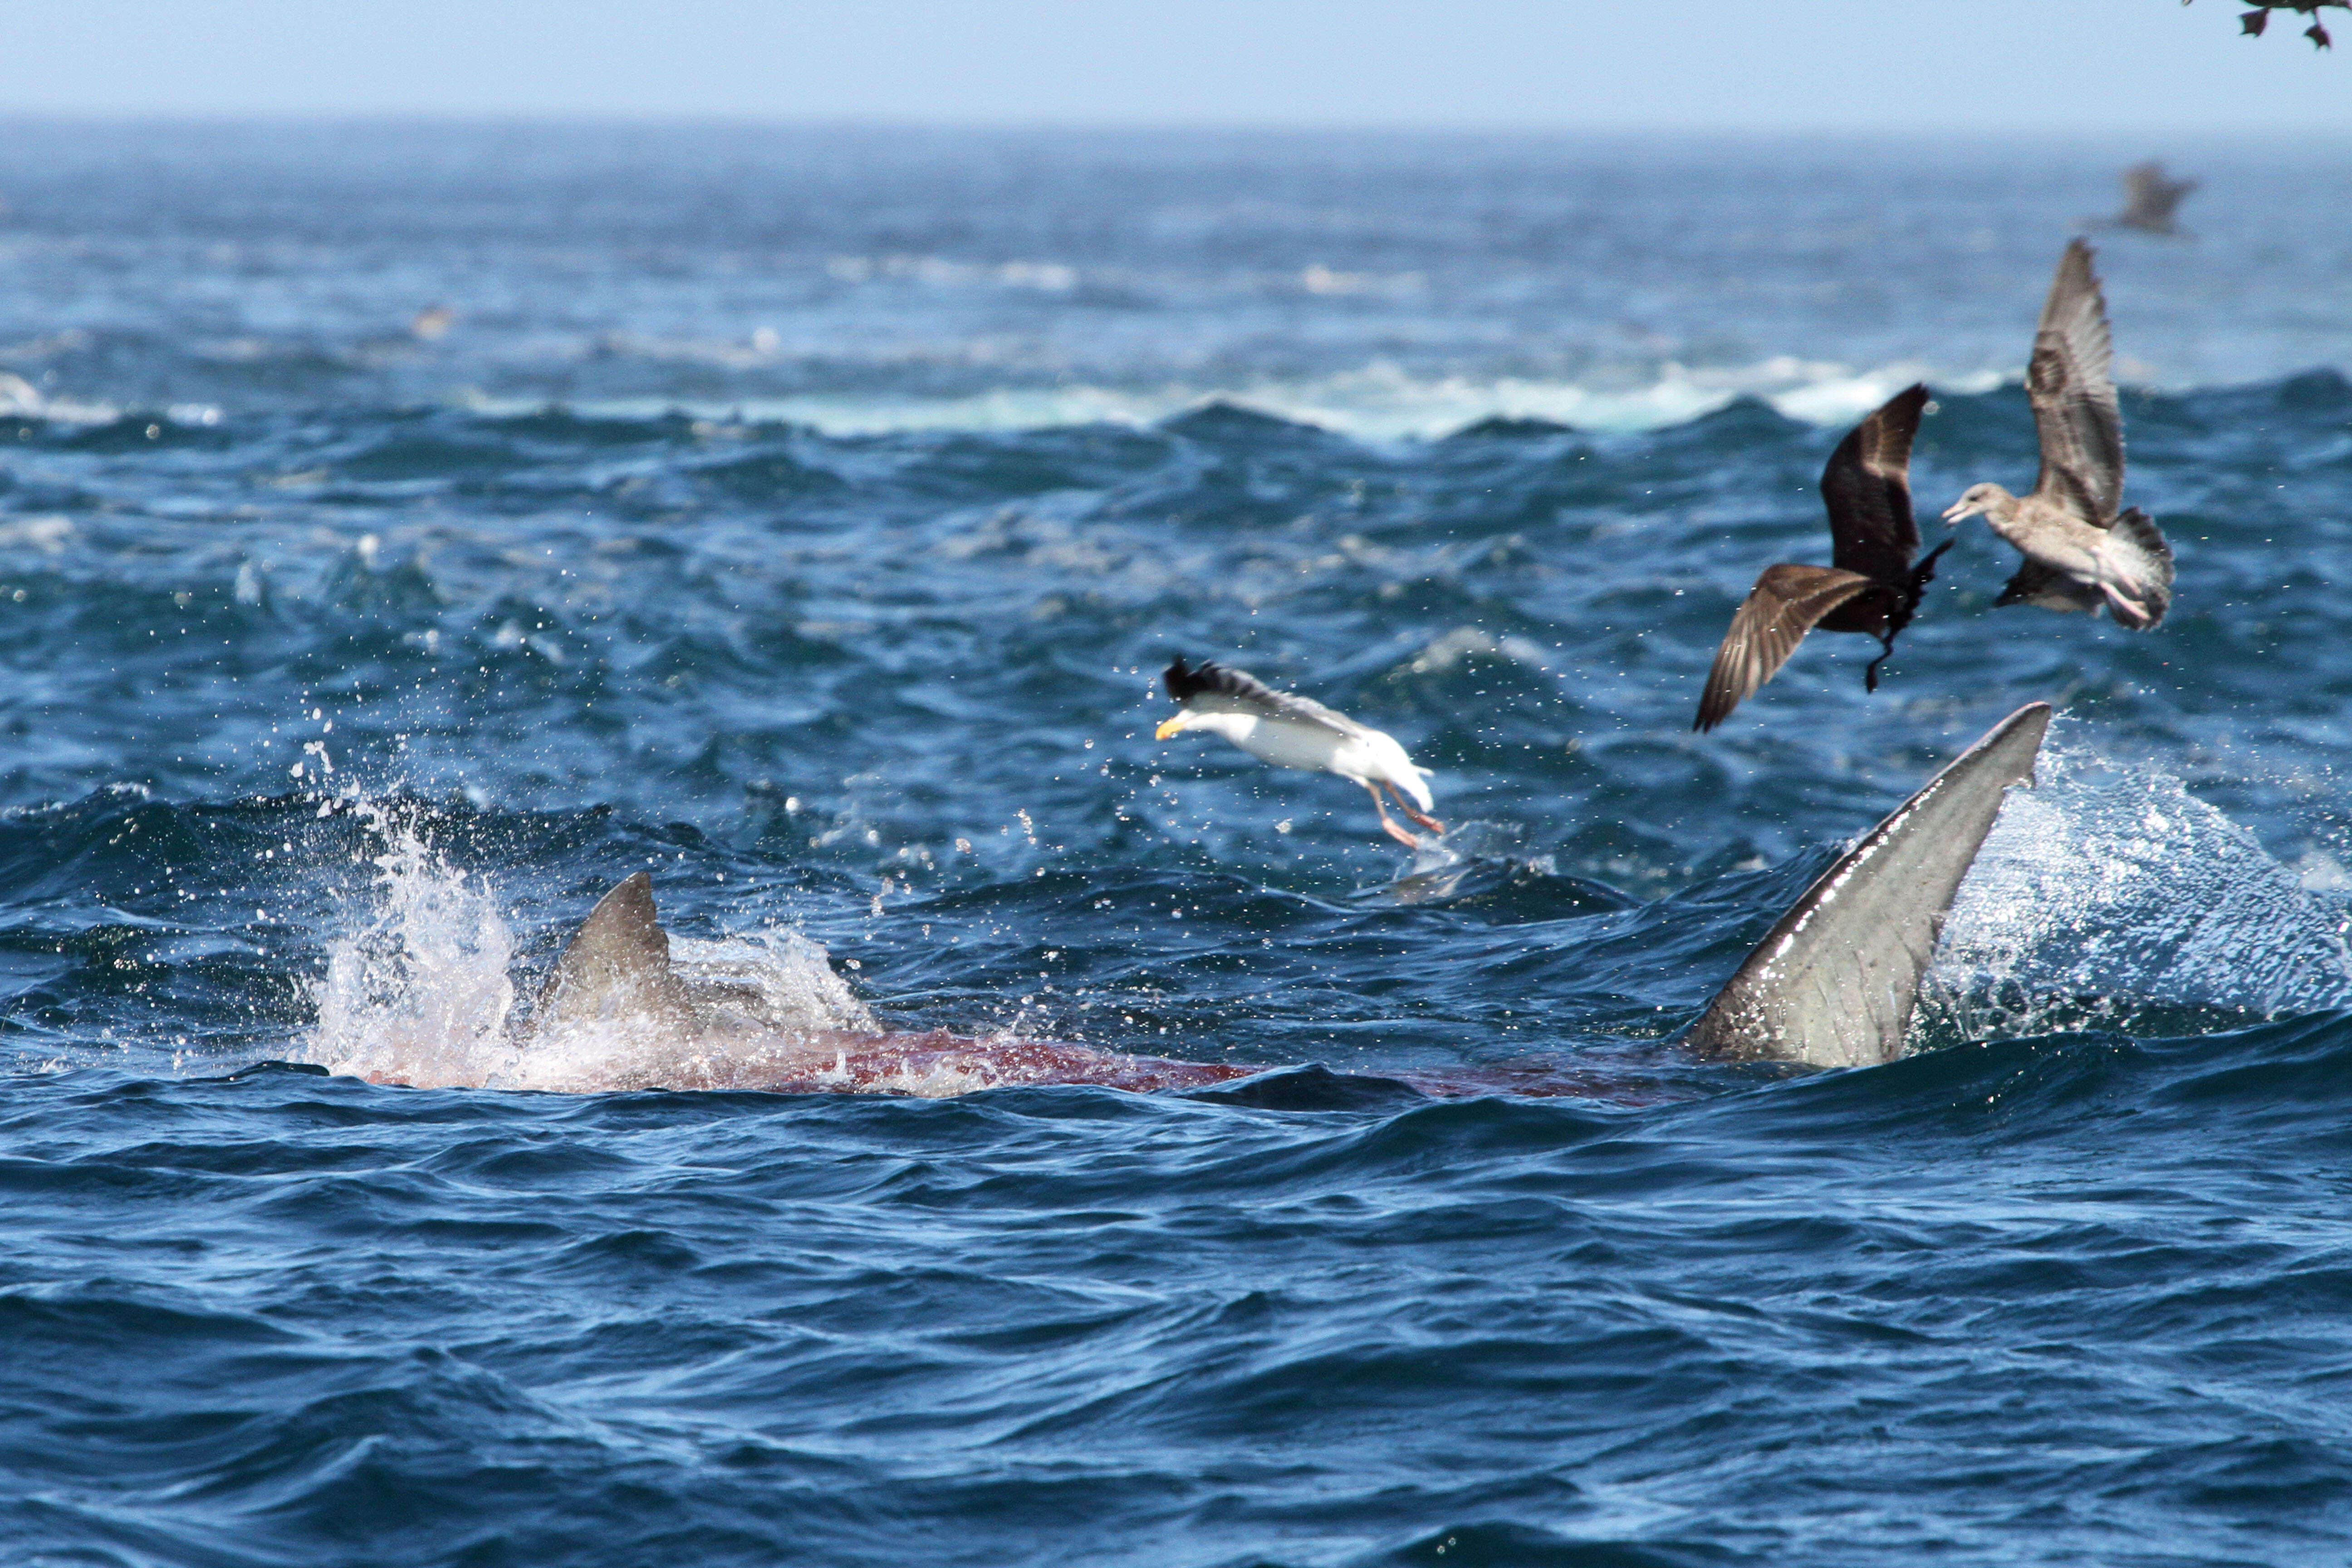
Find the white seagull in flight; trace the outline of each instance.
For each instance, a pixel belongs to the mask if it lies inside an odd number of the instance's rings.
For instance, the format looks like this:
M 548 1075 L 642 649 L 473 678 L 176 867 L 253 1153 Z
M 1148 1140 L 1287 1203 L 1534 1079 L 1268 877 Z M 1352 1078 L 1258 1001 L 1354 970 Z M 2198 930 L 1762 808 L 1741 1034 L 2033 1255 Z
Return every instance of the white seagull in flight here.
M 1307 698 L 1272 689 L 1245 672 L 1205 661 L 1195 670 L 1178 656 L 1162 678 L 1181 710 L 1156 728 L 1156 738 L 1164 741 L 1182 731 L 1198 730 L 1217 733 L 1259 759 L 1277 766 L 1328 771 L 1362 784 L 1372 795 L 1385 831 L 1407 847 L 1420 848 L 1421 839 L 1390 817 L 1381 792 L 1384 785 L 1412 821 L 1442 835 L 1444 825 L 1427 814 L 1434 806 L 1424 769 L 1415 765 L 1394 737 L 1353 720 Z

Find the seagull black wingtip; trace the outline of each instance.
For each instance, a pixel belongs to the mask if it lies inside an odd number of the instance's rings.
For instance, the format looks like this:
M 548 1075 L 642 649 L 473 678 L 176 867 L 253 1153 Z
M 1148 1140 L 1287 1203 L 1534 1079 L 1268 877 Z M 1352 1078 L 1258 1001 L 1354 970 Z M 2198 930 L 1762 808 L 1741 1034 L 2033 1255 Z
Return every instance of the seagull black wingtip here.
M 1244 701 L 1277 703 L 1286 700 L 1280 694 L 1246 672 L 1229 668 L 1212 660 L 1204 660 L 1197 667 L 1188 668 L 1181 657 L 1176 658 L 1163 674 L 1163 680 L 1170 696 L 1180 703 L 1204 693 L 1214 693 Z
M 1204 660 L 1196 668 L 1189 668 L 1182 656 L 1176 656 L 1163 673 L 1163 683 L 1171 699 L 1181 703 L 1202 692 L 1222 690 L 1238 694 L 1238 689 L 1230 672 L 1213 660 Z

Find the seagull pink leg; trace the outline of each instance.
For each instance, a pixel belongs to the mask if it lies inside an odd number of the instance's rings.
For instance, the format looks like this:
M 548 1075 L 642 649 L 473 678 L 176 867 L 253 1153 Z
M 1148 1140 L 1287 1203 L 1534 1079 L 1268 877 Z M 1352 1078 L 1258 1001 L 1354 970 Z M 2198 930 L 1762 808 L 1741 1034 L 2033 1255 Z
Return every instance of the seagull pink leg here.
M 1445 830 L 1444 823 L 1417 810 L 1392 784 L 1386 784 L 1390 793 L 1395 795 L 1398 805 L 1407 816 L 1420 826 L 1442 835 Z M 1376 789 L 1375 799 L 1380 798 Z
M 1366 786 L 1373 798 L 1384 829 L 1389 835 L 1408 847 L 1417 850 L 1422 847 L 1418 837 L 1396 824 L 1389 815 L 1380 788 L 1368 783 Z

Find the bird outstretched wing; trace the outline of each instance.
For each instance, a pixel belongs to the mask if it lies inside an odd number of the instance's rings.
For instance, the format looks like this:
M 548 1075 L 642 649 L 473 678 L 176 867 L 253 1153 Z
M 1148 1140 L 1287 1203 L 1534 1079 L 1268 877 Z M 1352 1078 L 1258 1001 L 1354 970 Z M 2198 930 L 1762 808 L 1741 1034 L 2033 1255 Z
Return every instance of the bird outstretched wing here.
M 1924 385 L 1916 384 L 1888 400 L 1849 432 L 1833 451 L 1822 475 L 1821 487 L 1834 542 L 1833 560 L 1838 567 L 1884 582 L 1902 582 L 1919 543 L 1907 480 L 1907 465 L 1915 434 L 1929 393 Z
M 2099 280 L 2093 270 L 2091 248 L 2079 239 L 2068 243 L 2040 318 L 2027 380 L 2042 462 L 2033 495 L 2078 510 L 2093 526 L 2107 526 L 2116 516 L 2124 485 L 2125 461 L 2119 406 L 2112 375 L 2111 339 Z
M 1838 568 L 1783 563 L 1767 567 L 1733 618 L 1708 675 L 1693 729 L 1703 731 L 1713 729 L 1776 673 L 1808 631 L 1831 611 L 1878 585 L 1871 577 Z
M 1206 660 L 1193 668 L 1179 655 L 1163 673 L 1163 682 L 1171 697 L 1181 704 L 1217 710 L 1247 711 L 1323 727 L 1343 735 L 1372 734 L 1378 732 L 1314 700 L 1274 689 L 1247 672 Z

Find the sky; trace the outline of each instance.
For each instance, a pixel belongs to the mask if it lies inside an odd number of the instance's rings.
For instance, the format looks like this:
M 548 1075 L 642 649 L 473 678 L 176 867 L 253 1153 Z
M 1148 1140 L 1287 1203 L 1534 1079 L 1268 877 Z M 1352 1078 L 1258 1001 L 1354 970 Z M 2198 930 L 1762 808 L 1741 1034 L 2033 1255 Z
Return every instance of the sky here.
M 2283 12 L 2264 39 L 2242 39 L 2229 0 L 0 0 L 0 113 L 108 116 L 377 116 L 858 121 L 925 123 L 1928 132 L 2352 132 L 2352 13 L 2337 12 L 2343 47 L 2317 54 Z

